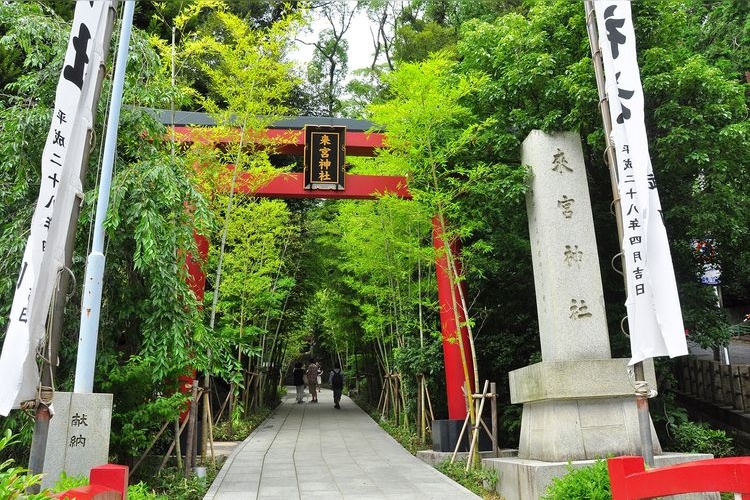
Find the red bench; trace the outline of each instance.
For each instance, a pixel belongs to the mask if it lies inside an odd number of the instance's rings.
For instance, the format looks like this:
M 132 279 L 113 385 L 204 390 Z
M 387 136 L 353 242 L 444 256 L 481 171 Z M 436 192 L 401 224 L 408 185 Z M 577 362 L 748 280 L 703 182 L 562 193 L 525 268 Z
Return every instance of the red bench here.
M 742 500 L 750 500 L 750 457 L 737 457 L 701 460 L 675 465 L 645 470 L 643 458 L 639 456 L 624 456 L 608 459 L 608 469 L 613 500 L 628 500 L 647 499 L 667 495 L 703 492 L 731 492 L 741 494 Z

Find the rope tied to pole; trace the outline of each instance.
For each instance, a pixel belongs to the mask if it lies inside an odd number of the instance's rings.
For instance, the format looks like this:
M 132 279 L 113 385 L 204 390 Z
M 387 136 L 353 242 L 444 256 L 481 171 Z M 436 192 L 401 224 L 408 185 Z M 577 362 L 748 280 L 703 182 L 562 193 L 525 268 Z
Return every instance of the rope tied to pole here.
M 657 396 L 659 392 L 655 389 L 650 387 L 649 383 L 644 380 L 636 380 L 634 367 L 628 365 L 628 376 L 631 383 L 634 389 L 634 393 L 636 397 L 641 397 L 649 399 Z

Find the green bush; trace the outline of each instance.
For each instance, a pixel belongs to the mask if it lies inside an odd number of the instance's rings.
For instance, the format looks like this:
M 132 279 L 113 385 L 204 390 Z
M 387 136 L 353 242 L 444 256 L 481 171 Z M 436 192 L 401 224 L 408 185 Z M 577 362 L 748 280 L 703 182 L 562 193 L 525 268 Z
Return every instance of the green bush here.
M 154 367 L 133 358 L 127 364 L 110 367 L 106 381 L 101 381 L 102 391 L 112 393 L 117 404 L 113 408 L 110 438 L 110 454 L 116 463 L 126 463 L 134 457 L 140 457 L 151 444 L 154 437 L 165 422 L 173 422 L 186 406 L 186 395 L 176 392 L 170 395 L 162 394 L 160 384 L 155 384 L 150 380 Z M 163 434 L 161 439 L 154 451 L 161 451 L 160 446 L 167 446 L 171 438 L 170 433 L 172 426 L 169 426 L 169 431 Z
M 449 459 L 438 464 L 436 467 L 440 472 L 449 477 L 474 493 L 481 496 L 486 495 L 488 491 L 494 492 L 497 484 L 497 474 L 495 470 L 480 468 L 472 468 L 466 471 L 466 461 L 455 461 L 452 465 Z
M 548 488 L 543 498 L 545 500 L 608 500 L 612 498 L 606 460 L 598 459 L 591 465 L 575 469 L 568 463 L 568 473 L 563 476 L 553 479 L 552 483 Z
M 189 478 L 184 478 L 182 469 L 170 468 L 163 470 L 149 479 L 143 487 L 147 493 L 150 488 L 159 493 L 152 496 L 137 497 L 146 500 L 156 499 L 189 500 L 201 500 L 204 496 L 209 486 L 218 473 L 218 468 L 210 463 L 206 465 L 206 477 L 202 478 L 192 474 Z M 128 498 L 131 499 L 129 488 Z
M 232 417 L 232 425 L 230 431 L 229 420 L 222 421 L 213 427 L 213 439 L 216 441 L 238 441 L 243 440 L 256 428 L 267 419 L 273 410 L 272 408 L 264 407 L 255 410 L 253 413 L 246 417 L 241 414 L 239 409 Z
M 0 464 L 0 498 L 9 500 L 11 499 L 22 498 L 32 500 L 48 499 L 47 494 L 27 495 L 25 493 L 26 488 L 40 484 L 41 480 L 41 475 L 29 475 L 27 469 L 14 466 L 14 459 L 8 459 Z M 6 430 L 2 438 L 0 438 L 0 451 L 6 447 L 14 444 L 18 440 L 10 430 Z
M 146 484 L 141 482 L 128 486 L 127 495 L 128 500 L 168 500 L 170 497 L 166 495 L 160 495 L 156 493 Z
M 379 420 L 379 425 L 413 455 L 419 450 L 429 448 L 429 446 L 421 440 L 418 434 L 410 427 L 406 427 L 402 424 L 397 424 L 387 419 L 379 419 L 379 414 L 377 417 L 373 416 L 374 419 Z
M 60 493 L 75 488 L 89 484 L 89 479 L 84 475 L 67 475 L 64 470 L 51 490 L 56 493 Z
M 725 431 L 712 429 L 707 424 L 688 421 L 671 427 L 674 445 L 677 451 L 693 453 L 709 453 L 716 457 L 722 457 L 734 455 L 734 450 L 731 436 L 727 436 Z

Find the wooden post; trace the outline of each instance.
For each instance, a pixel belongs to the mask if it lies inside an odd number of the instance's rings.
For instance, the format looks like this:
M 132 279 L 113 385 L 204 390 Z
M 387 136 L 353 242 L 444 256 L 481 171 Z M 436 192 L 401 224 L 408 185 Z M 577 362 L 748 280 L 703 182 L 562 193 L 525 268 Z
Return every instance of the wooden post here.
M 198 380 L 194 379 L 192 384 L 191 401 L 191 405 L 189 415 L 189 419 L 186 442 L 184 477 L 186 478 L 190 477 L 191 471 L 194 464 L 194 455 L 196 450 L 194 445 L 196 430 L 196 426 L 198 399 Z
M 497 400 L 496 383 L 493 381 L 490 385 L 490 390 L 492 394 L 491 407 L 491 438 L 493 450 L 493 454 L 495 458 L 499 457 L 498 436 L 497 408 Z
M 205 384 L 201 399 L 202 399 L 203 403 L 201 422 L 202 422 L 201 443 L 200 449 L 201 459 L 201 465 L 206 465 L 206 460 L 208 444 L 208 432 L 207 432 L 209 424 L 208 411 L 210 396 L 207 387 L 207 382 L 204 381 Z
M 429 393 L 429 389 L 427 384 L 425 380 L 424 388 L 426 397 L 427 407 L 428 411 L 429 409 L 429 414 L 430 422 L 433 422 L 435 420 L 434 413 L 431 403 L 431 398 Z
M 739 368 L 741 379 L 741 385 L 742 397 L 745 411 L 750 411 L 750 365 L 743 365 Z
M 450 462 L 452 464 L 454 463 L 459 449 L 470 418 L 470 414 L 467 412 L 462 428 L 457 439 L 457 442 L 453 453 Z
M 696 373 L 698 373 L 698 380 L 697 380 L 695 396 L 699 399 L 705 399 L 705 386 L 707 382 L 706 378 L 705 363 L 703 360 L 696 360 Z
M 178 417 L 175 421 L 175 436 L 173 441 L 167 451 L 158 469 L 159 472 L 165 467 L 173 450 L 175 450 L 177 462 L 177 468 L 182 470 L 183 464 L 181 454 L 180 437 L 189 420 L 187 419 L 180 425 Z
M 698 361 L 693 358 L 688 359 L 688 373 L 690 373 L 690 389 L 689 393 L 697 397 L 699 393 L 698 392 L 698 382 L 700 379 L 700 375 L 698 372 Z
M 733 381 L 732 372 L 732 366 L 730 365 L 723 364 L 719 366 L 721 378 L 722 398 L 722 405 L 733 406 L 733 389 L 732 385 Z
M 721 406 L 723 400 L 721 376 L 721 363 L 716 361 L 710 362 L 711 389 L 709 392 L 709 400 Z
M 745 404 L 743 398 L 742 378 L 740 368 L 739 366 L 733 365 L 731 366 L 732 386 L 732 405 L 734 409 L 741 411 L 745 411 Z
M 478 409 L 476 413 L 476 420 L 472 431 L 469 455 L 467 459 L 466 470 L 467 471 L 471 468 L 475 461 L 475 456 L 478 457 L 478 453 L 477 451 L 480 426 L 482 421 L 481 417 L 483 412 L 485 402 L 487 398 L 487 393 L 489 386 L 489 381 L 486 379 L 483 389 L 480 400 L 478 403 Z

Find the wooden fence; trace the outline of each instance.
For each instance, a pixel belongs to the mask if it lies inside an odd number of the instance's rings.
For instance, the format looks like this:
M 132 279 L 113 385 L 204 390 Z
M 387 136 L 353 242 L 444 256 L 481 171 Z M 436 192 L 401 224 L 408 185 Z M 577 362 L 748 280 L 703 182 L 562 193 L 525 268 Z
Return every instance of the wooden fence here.
M 717 361 L 700 359 L 689 357 L 681 359 L 677 365 L 677 376 L 679 390 L 698 399 L 722 406 L 729 407 L 742 412 L 750 412 L 750 365 L 744 364 L 734 364 L 726 365 Z

